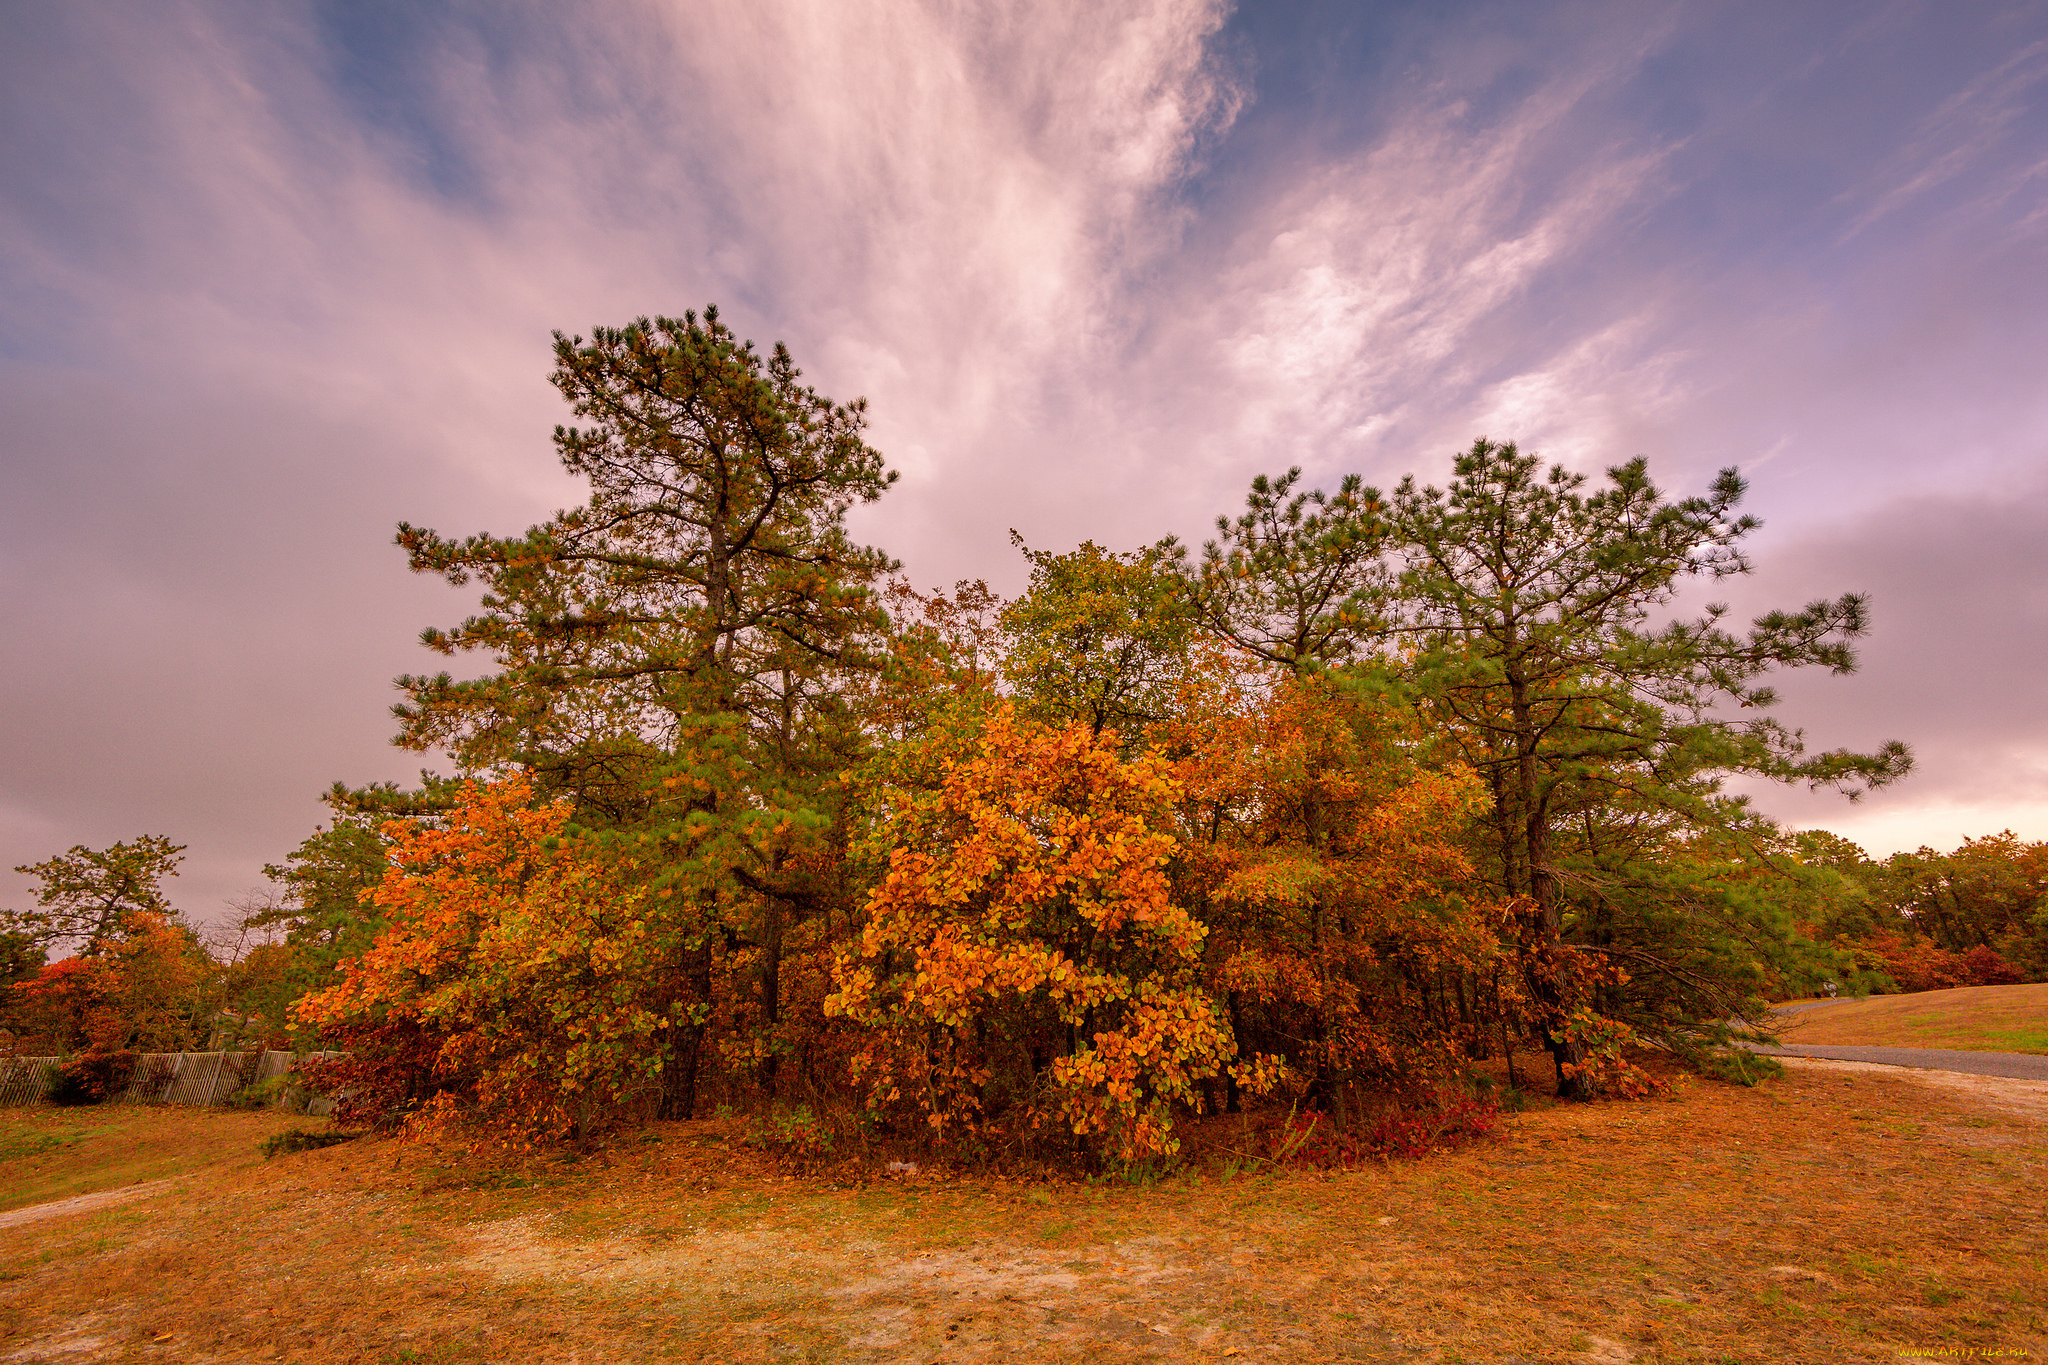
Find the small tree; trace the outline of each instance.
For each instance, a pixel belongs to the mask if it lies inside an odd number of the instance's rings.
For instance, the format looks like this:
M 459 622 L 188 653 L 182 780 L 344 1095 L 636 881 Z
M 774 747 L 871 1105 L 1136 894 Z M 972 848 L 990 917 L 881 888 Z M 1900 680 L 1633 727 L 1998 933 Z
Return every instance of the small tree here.
M 1461 840 L 1486 799 L 1475 774 L 1452 764 L 1437 772 L 1417 760 L 1416 719 L 1338 673 L 1283 678 L 1266 693 L 1239 696 L 1236 705 L 1181 717 L 1177 744 L 1184 854 L 1176 863 L 1181 894 L 1210 929 L 1207 980 L 1228 1007 L 1239 1045 L 1285 1058 L 1312 1102 L 1342 1128 L 1359 1116 L 1365 1092 L 1420 1091 L 1456 1072 L 1469 1056 L 1490 1045 L 1503 1016 L 1519 1016 L 1520 990 L 1511 975 L 1501 990 L 1500 899 L 1475 878 Z
M 554 1140 L 608 1123 L 634 1093 L 658 1094 L 663 1068 L 675 1059 L 668 1035 L 701 1020 L 709 1002 L 689 999 L 674 979 L 690 908 L 688 898 L 661 894 L 633 860 L 562 837 L 569 810 L 566 800 L 535 805 L 531 782 L 519 775 L 493 784 L 473 783 L 443 822 L 388 825 L 391 862 L 373 897 L 386 922 L 373 945 L 345 965 L 341 981 L 298 1002 L 298 1019 L 350 1044 L 357 1054 L 330 1077 L 363 1090 L 359 1117 L 376 1120 L 393 1100 L 428 1101 L 428 1113 L 483 1119 L 485 1130 L 532 1140 Z
M 106 941 L 101 952 L 48 963 L 35 978 L 13 986 L 10 1013 L 19 1031 L 56 1051 L 180 1051 L 204 1045 L 220 1000 L 220 969 L 188 927 L 160 916 L 140 912 L 128 920 L 123 938 Z
M 29 934 L 20 931 L 0 932 L 0 988 L 35 977 L 47 962 L 47 953 Z
M 175 915 L 160 886 L 162 880 L 175 874 L 185 848 L 159 836 L 145 836 L 97 851 L 81 845 L 40 863 L 18 866 L 13 870 L 40 880 L 36 910 L 7 912 L 0 916 L 0 931 L 22 935 L 37 949 L 46 950 L 65 943 L 76 944 L 84 955 L 95 956 L 129 933 L 138 916 L 169 920 Z

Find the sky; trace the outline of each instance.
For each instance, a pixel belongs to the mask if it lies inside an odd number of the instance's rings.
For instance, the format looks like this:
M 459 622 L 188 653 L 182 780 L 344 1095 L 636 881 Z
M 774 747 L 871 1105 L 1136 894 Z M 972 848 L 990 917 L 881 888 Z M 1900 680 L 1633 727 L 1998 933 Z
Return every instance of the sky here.
M 467 614 L 460 591 L 407 573 L 395 523 L 510 534 L 583 497 L 553 458 L 550 336 L 713 304 L 742 336 L 786 343 L 822 393 L 870 399 L 871 437 L 903 477 L 855 526 L 926 588 L 976 576 L 1013 591 L 1025 578 L 1008 530 L 1040 549 L 1200 538 L 1260 471 L 1440 482 L 1473 437 L 1512 440 L 1589 475 L 1640 453 L 1662 487 L 1688 495 L 1729 464 L 1749 478 L 1755 573 L 1718 593 L 1748 614 L 1854 590 L 1871 594 L 1874 624 L 1855 677 L 1789 675 L 1780 714 L 1819 748 L 1911 744 L 1918 772 L 1861 802 L 1766 786 L 1756 804 L 1790 825 L 1836 829 L 1877 854 L 2005 830 L 2048 839 L 2048 3 L 1946 3 L 1218 3 L 1214 0 L 717 0 L 603 3 L 0 3 L 0 868 L 150 833 L 188 846 L 174 901 L 213 921 L 320 822 L 328 784 L 412 779 L 423 759 L 390 747 L 393 676 L 437 667 L 417 633 Z M 33 883 L 0 871 L 0 904 L 26 906 Z

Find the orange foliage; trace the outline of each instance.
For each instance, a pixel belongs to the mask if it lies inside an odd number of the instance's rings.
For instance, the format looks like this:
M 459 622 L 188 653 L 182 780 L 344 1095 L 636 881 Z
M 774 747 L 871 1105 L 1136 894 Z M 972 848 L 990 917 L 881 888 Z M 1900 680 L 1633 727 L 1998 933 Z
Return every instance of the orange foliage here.
M 119 938 L 107 938 L 96 955 L 68 958 L 46 965 L 35 979 L 15 985 L 13 1010 L 25 1036 L 54 1051 L 69 1052 L 83 1047 L 96 1052 L 182 1050 L 204 1045 L 214 1003 L 217 967 L 187 931 L 155 912 L 131 911 L 123 920 Z
M 498 782 L 465 784 L 461 804 L 440 823 L 396 822 L 386 826 L 392 864 L 371 898 L 386 916 L 387 928 L 361 957 L 345 964 L 342 981 L 296 1006 L 301 1021 L 326 1028 L 389 1029 L 399 1052 L 423 1046 L 433 1080 L 422 1120 L 480 1115 L 502 1133 L 533 1140 L 561 1137 L 604 1121 L 636 1093 L 657 1087 L 666 1058 L 665 1036 L 693 1010 L 662 968 L 681 936 L 671 901 L 649 887 L 635 861 L 559 839 L 570 810 L 565 801 L 535 807 L 529 780 L 517 776 Z
M 1889 933 L 1870 936 L 1859 946 L 1902 991 L 1913 992 L 1975 986 L 2015 984 L 2023 980 L 2023 973 L 1994 950 L 1980 945 L 1963 954 L 1949 951 L 1926 939 L 1904 934 Z
M 1476 1000 L 1451 1003 L 1453 991 L 1485 991 L 1494 1009 L 1518 1005 L 1512 972 L 1500 972 L 1504 908 L 1479 887 L 1459 841 L 1485 799 L 1475 776 L 1459 766 L 1433 770 L 1418 760 L 1419 735 L 1394 710 L 1327 678 L 1281 679 L 1266 693 L 1217 689 L 1185 723 L 1178 738 L 1187 846 L 1185 893 L 1216 931 L 1210 980 L 1231 1005 L 1242 1043 L 1265 1041 L 1286 1055 L 1299 1083 L 1336 1104 L 1358 1087 L 1417 1088 L 1452 1072 L 1485 1040 Z
M 1173 899 L 1166 869 L 1178 846 L 1166 827 L 1179 791 L 1165 763 L 1151 754 L 1127 763 L 1117 756 L 1115 734 L 1029 723 L 1000 705 L 973 734 L 942 734 L 930 741 L 934 780 L 883 792 L 888 870 L 868 900 L 869 921 L 857 949 L 842 957 L 827 1010 L 878 1030 L 859 1068 L 874 1110 L 913 1108 L 936 1138 L 1015 1138 L 1060 1128 L 1117 1160 L 1141 1160 L 1174 1152 L 1173 1109 L 1196 1104 L 1194 1084 L 1222 1069 L 1234 1052 L 1228 1030 L 1196 978 L 1205 928 Z

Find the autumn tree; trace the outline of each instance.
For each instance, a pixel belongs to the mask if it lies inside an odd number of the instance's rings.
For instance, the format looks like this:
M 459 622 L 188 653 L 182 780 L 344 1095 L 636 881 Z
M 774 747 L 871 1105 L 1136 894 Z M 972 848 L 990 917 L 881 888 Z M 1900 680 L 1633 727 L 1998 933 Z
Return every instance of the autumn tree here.
M 2028 960 L 2046 956 L 2034 941 L 2048 937 L 2037 922 L 2048 909 L 2048 842 L 2026 842 L 2009 831 L 1981 838 L 1965 838 L 1961 846 L 1945 854 L 1928 847 L 1891 856 L 1872 881 L 1899 925 L 1921 933 L 1948 951 L 1962 953 L 1981 947 Z
M 1141 748 L 1146 727 L 1165 718 L 1185 676 L 1195 622 L 1176 571 L 1181 551 L 1171 539 L 1127 554 L 1106 550 L 1088 541 L 1066 554 L 1031 549 L 1013 531 L 1012 539 L 1032 567 L 1027 591 L 1001 609 L 1000 622 L 1005 634 L 1002 670 L 1015 695 L 1030 713 L 1055 721 L 1078 720 L 1098 735 L 1111 729 Z
M 992 1147 L 1064 1140 L 1109 1160 L 1143 1160 L 1175 1152 L 1174 1117 L 1198 1104 L 1197 1084 L 1229 1064 L 1235 1051 L 1225 1023 L 1197 977 L 1205 929 L 1172 896 L 1166 866 L 1177 848 L 1168 827 L 1176 790 L 1162 760 L 1119 757 L 1112 736 L 1077 720 L 1060 727 L 1031 721 L 1000 705 L 973 729 L 933 735 L 896 759 L 874 839 L 887 859 L 857 947 L 841 959 L 827 1009 L 874 1032 L 857 1070 L 873 1110 L 884 1116 L 907 1114 L 936 1141 Z
M 19 934 L 40 951 L 65 943 L 76 944 L 83 955 L 96 956 L 132 932 L 139 918 L 172 919 L 175 915 L 160 885 L 165 878 L 175 875 L 185 849 L 160 836 L 144 836 L 97 850 L 80 845 L 40 863 L 18 866 L 13 870 L 39 880 L 35 910 L 10 910 L 0 917 L 0 931 Z
M 125 917 L 120 937 L 104 936 L 97 952 L 48 963 L 36 976 L 12 986 L 6 1012 L 15 1031 L 54 1051 L 174 1051 L 204 1048 L 211 1039 L 221 998 L 219 967 L 191 928 L 170 917 L 139 910 Z
M 1500 898 L 1476 878 L 1464 847 L 1464 832 L 1483 809 L 1484 791 L 1470 770 L 1421 762 L 1416 718 L 1339 673 L 1321 673 L 1236 692 L 1225 707 L 1192 708 L 1177 721 L 1188 733 L 1177 741 L 1182 857 L 1176 862 L 1179 895 L 1211 930 L 1205 980 L 1227 1009 L 1241 1049 L 1283 1058 L 1312 1106 L 1327 1113 L 1340 1130 L 1362 1116 L 1368 1095 L 1423 1092 L 1461 1071 L 1469 1057 L 1489 1048 L 1507 1018 L 1519 1032 L 1521 988 L 1511 972 L 1501 979 Z
M 1604 486 L 1588 493 L 1584 476 L 1484 439 L 1460 456 L 1446 490 L 1402 482 L 1393 512 L 1406 561 L 1399 594 L 1429 703 L 1492 797 L 1488 851 L 1500 890 L 1523 905 L 1530 990 L 1549 1017 L 1546 1030 L 1564 1094 L 1583 1095 L 1590 1089 L 1569 1021 L 1577 1008 L 1568 967 L 1607 903 L 1597 864 L 1606 810 L 1625 806 L 1701 827 L 1722 824 L 1737 808 L 1718 794 L 1725 776 L 1747 774 L 1856 792 L 1897 779 L 1911 766 L 1907 750 L 1895 741 L 1870 754 L 1805 752 L 1799 736 L 1769 715 L 1776 696 L 1763 679 L 1781 667 L 1818 666 L 1843 674 L 1855 667 L 1851 641 L 1867 629 L 1867 603 L 1855 594 L 1761 617 L 1741 635 L 1723 626 L 1725 607 L 1659 625 L 1653 620 L 1688 582 L 1715 582 L 1750 570 L 1740 542 L 1760 524 L 1737 511 L 1745 486 L 1733 470 L 1722 471 L 1705 496 L 1669 501 L 1652 483 L 1641 458 L 1608 470 Z M 1654 944 L 1591 945 L 1594 949 L 1630 948 L 1635 971 L 1658 969 Z
M 882 597 L 889 621 L 882 667 L 848 679 L 848 696 L 864 731 L 882 745 L 917 737 L 949 722 L 963 708 L 975 710 L 992 699 L 1000 688 L 1005 660 L 1004 602 L 981 580 L 961 580 L 950 591 L 917 592 L 907 580 L 897 579 L 888 585 Z
M 610 1123 L 637 1098 L 652 1113 L 676 1054 L 669 1035 L 709 1015 L 714 1002 L 688 997 L 666 973 L 691 945 L 675 942 L 677 934 L 710 932 L 687 921 L 688 899 L 656 887 L 635 859 L 615 846 L 562 837 L 572 809 L 568 800 L 538 801 L 531 781 L 517 777 L 469 786 L 443 821 L 390 824 L 388 867 L 371 897 L 384 922 L 373 944 L 344 965 L 338 983 L 307 995 L 296 1008 L 300 1020 L 352 1045 L 353 1056 L 331 1068 L 330 1081 L 357 1092 L 358 1118 L 410 1117 L 472 1120 L 477 1130 L 543 1141 L 584 1134 Z

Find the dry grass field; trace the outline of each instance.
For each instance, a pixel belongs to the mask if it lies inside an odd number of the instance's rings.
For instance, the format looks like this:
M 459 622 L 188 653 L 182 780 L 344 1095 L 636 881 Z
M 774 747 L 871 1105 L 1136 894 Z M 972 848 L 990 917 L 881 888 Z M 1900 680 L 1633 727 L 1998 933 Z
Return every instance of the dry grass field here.
M 1815 1045 L 1867 1045 L 2011 1052 L 2048 1055 L 2048 983 L 1954 989 L 1831 1003 L 1791 1016 L 1783 1022 L 1782 1037 L 1788 1043 Z
M 308 1120 L 281 1114 L 147 1107 L 107 1106 L 69 1109 L 0 1110 L 0 1212 L 166 1178 L 226 1178 L 262 1165 L 261 1140 L 273 1132 L 308 1126 Z
M 262 1162 L 256 1142 L 289 1120 L 171 1110 L 13 1111 L 0 1116 L 7 1158 L 0 1182 L 8 1203 L 92 1184 L 115 1140 L 134 1179 L 184 1161 L 185 1176 L 125 1204 L 0 1229 L 0 1360 L 197 1362 L 1056 1361 L 1806 1362 L 2048 1358 L 2048 1084 L 1998 1081 L 1952 1090 L 1893 1072 L 1801 1062 L 1757 1090 L 1682 1079 L 1668 1099 L 1534 1110 L 1510 1117 L 1504 1138 L 1417 1160 L 1335 1174 L 1293 1170 L 1229 1179 L 1198 1171 L 1148 1185 L 782 1176 L 725 1121 L 667 1125 L 582 1158 L 484 1170 L 423 1147 L 368 1140 Z

